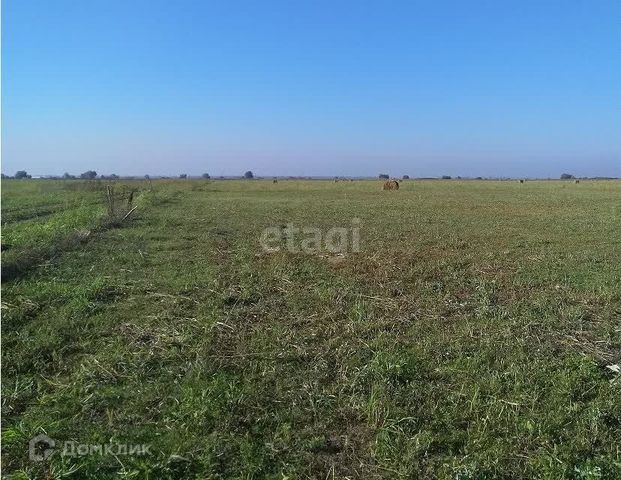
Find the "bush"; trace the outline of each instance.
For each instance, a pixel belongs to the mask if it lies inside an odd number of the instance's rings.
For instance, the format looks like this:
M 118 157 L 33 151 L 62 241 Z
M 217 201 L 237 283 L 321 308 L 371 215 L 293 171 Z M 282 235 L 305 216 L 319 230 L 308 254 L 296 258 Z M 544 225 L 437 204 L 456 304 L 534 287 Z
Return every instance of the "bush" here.
M 80 178 L 84 179 L 88 179 L 91 180 L 96 178 L 97 176 L 97 172 L 92 170 L 90 170 L 85 172 L 80 175 Z

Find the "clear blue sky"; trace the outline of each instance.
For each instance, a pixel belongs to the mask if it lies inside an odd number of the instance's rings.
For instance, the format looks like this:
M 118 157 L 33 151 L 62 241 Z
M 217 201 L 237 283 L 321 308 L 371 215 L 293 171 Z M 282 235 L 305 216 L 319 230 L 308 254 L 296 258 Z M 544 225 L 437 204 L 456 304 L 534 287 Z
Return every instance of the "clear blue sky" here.
M 615 0 L 324 1 L 56 0 L 5 0 L 2 13 L 2 171 L 11 174 L 22 168 L 33 174 L 79 173 L 90 168 L 106 174 L 240 174 L 249 169 L 260 175 L 375 175 L 383 171 L 392 175 L 558 176 L 565 171 L 579 175 L 621 175 L 621 1 Z

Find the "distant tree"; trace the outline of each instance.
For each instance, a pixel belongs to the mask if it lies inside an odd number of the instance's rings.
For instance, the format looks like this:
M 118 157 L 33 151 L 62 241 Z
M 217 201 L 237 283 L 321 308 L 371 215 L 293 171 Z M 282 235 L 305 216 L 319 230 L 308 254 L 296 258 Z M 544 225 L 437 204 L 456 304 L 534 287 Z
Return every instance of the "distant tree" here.
M 403 175 L 402 179 L 405 180 L 406 180 L 410 179 L 409 175 Z
M 387 174 L 379 174 L 379 179 L 389 179 L 389 175 Z
M 112 179 L 118 179 L 120 178 L 119 175 L 118 175 L 114 173 L 110 175 L 109 178 Z
M 64 179 L 75 179 L 75 176 L 70 174 L 67 172 L 65 172 L 62 177 Z
M 31 178 L 31 174 L 30 176 L 26 171 L 17 171 L 14 177 L 16 179 L 20 179 Z
M 185 179 L 187 178 L 187 174 L 183 173 L 185 174 L 180 174 L 179 177 L 181 179 Z
M 91 180 L 96 178 L 97 176 L 97 172 L 92 170 L 90 170 L 85 172 L 80 175 L 80 178 L 84 179 L 88 179 Z
M 252 171 L 248 171 L 244 173 L 244 178 L 246 179 L 250 179 L 254 178 L 254 175 Z
M 448 175 L 443 175 L 441 178 L 445 180 L 450 180 L 452 177 Z
M 203 175 L 202 173 L 202 178 L 205 179 L 209 179 L 211 178 L 209 174 L 208 173 L 204 173 Z
M 563 173 L 560 177 L 561 180 L 564 180 L 575 179 L 575 176 L 571 174 L 565 173 Z
M 0 173 L 0 178 L 3 179 L 4 179 L 11 178 L 9 177 L 3 173 L 1 175 Z

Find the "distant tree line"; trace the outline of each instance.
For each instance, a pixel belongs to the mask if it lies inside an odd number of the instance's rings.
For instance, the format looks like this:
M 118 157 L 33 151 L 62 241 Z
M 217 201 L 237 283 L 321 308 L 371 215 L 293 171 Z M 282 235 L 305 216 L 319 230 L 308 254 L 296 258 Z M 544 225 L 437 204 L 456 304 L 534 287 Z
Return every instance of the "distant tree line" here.
M 97 172 L 93 170 L 89 170 L 82 173 L 78 176 L 65 172 L 61 177 L 55 176 L 49 176 L 44 178 L 53 179 L 61 179 L 70 180 L 77 179 L 92 180 L 97 178 L 113 180 L 121 178 L 120 176 L 114 173 L 108 175 L 102 174 L 98 176 Z M 20 170 L 12 177 L 1 173 L 1 179 L 28 179 L 33 177 L 24 170 Z M 246 171 L 242 178 L 251 179 L 255 177 L 252 171 Z M 207 179 L 211 179 L 210 173 L 203 173 L 200 178 Z M 188 174 L 183 173 L 178 176 L 179 179 L 188 179 Z M 150 179 L 149 175 L 145 175 L 144 179 Z M 170 178 L 168 177 L 159 177 L 162 178 Z M 218 178 L 224 178 L 223 176 Z M 127 178 L 133 178 L 132 176 Z
M 98 177 L 97 171 L 92 170 L 88 170 L 77 176 L 66 172 L 61 177 L 51 176 L 45 178 L 56 179 L 62 178 L 66 180 L 70 180 L 78 178 L 86 180 L 92 180 Z M 1 173 L 1 179 L 29 179 L 33 177 L 24 170 L 18 170 L 13 177 Z M 114 173 L 107 175 L 101 174 L 98 178 L 113 180 L 120 179 L 119 175 Z M 559 176 L 561 180 L 576 180 L 577 178 L 574 174 L 563 173 Z M 256 178 L 252 171 L 246 171 L 241 178 L 248 179 Z M 390 180 L 390 175 L 385 173 L 381 173 L 377 176 L 382 180 Z M 207 179 L 211 179 L 210 173 L 203 173 L 200 178 Z M 440 178 L 444 180 L 450 180 L 453 178 L 449 175 L 442 175 Z M 187 179 L 189 174 L 181 173 L 178 178 L 183 179 Z M 616 177 L 594 177 L 594 179 L 613 179 Z M 406 180 L 410 179 L 410 175 L 403 175 L 401 179 Z M 482 180 L 484 177 L 476 177 L 475 180 Z M 462 176 L 457 176 L 456 179 L 462 179 Z M 222 179 L 226 177 L 221 176 L 217 178 Z M 147 174 L 144 178 L 150 178 Z M 168 177 L 160 177 L 163 178 L 170 178 Z M 429 177 L 431 180 L 433 177 Z
M 13 177 L 5 175 L 4 173 L 1 174 L 1 178 L 4 179 L 29 179 L 33 177 L 25 171 L 21 170 L 16 172 L 16 173 Z
M 6 179 L 29 179 L 33 177 L 25 171 L 21 170 L 16 172 L 16 174 L 12 177 L 1 173 L 1 178 Z M 80 179 L 91 180 L 97 178 L 97 172 L 93 170 L 89 170 L 78 175 Z M 79 178 L 74 175 L 66 172 L 61 176 L 47 176 L 42 178 L 53 179 L 62 179 L 69 180 Z M 121 177 L 113 172 L 112 174 L 108 175 L 101 174 L 98 178 L 105 179 L 118 179 Z

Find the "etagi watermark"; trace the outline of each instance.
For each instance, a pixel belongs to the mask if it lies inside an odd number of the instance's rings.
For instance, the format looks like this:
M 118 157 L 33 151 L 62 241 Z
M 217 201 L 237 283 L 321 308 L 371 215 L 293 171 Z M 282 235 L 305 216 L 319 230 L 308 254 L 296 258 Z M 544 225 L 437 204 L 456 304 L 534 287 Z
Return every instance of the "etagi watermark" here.
M 332 253 L 358 253 L 360 249 L 360 219 L 353 217 L 351 227 L 333 227 L 325 231 L 316 227 L 296 227 L 292 222 L 283 227 L 273 226 L 264 229 L 259 240 L 264 251 L 271 253 L 277 252 L 284 248 L 287 252 L 314 254 L 324 251 Z M 282 244 L 284 239 L 284 247 Z
M 73 441 L 56 442 L 55 440 L 44 434 L 39 434 L 31 439 L 29 443 L 29 460 L 36 462 L 45 461 L 57 452 L 64 457 L 77 457 L 90 455 L 111 456 L 141 456 L 150 455 L 150 445 L 140 444 L 136 445 L 117 443 L 95 444 L 85 444 Z

